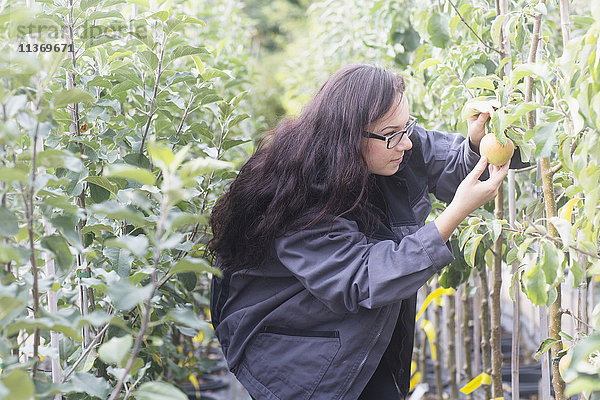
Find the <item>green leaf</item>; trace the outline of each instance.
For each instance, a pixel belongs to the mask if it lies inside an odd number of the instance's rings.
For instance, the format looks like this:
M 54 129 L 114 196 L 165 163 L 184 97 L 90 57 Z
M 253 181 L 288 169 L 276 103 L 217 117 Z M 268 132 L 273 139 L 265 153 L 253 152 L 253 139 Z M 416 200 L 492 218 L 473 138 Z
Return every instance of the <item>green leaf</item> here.
M 562 258 L 558 254 L 562 255 L 555 246 L 545 240 L 542 244 L 542 254 L 543 252 L 541 268 L 544 272 L 546 279 L 546 283 L 550 285 L 554 285 L 557 281 L 560 276 L 562 279 L 562 273 L 559 274 L 559 268 L 562 268 Z
M 471 267 L 475 267 L 475 260 L 477 249 L 480 243 L 484 236 L 483 234 L 476 234 L 471 238 L 467 241 L 464 247 L 464 253 L 465 259 Z
M 139 257 L 144 257 L 147 251 L 149 242 L 147 237 L 144 235 L 130 236 L 132 235 L 125 235 L 115 238 L 108 239 L 104 242 L 106 246 L 115 247 L 128 250 L 132 253 Z
M 103 250 L 103 254 L 109 259 L 111 265 L 118 275 L 123 278 L 127 278 L 130 274 L 131 267 L 133 263 L 135 258 L 131 252 L 120 248 L 108 247 Z
M 547 65 L 539 63 L 527 63 L 525 64 L 520 64 L 515 66 L 511 72 L 510 76 L 510 80 L 511 86 L 515 86 L 522 78 L 533 75 L 545 80 L 551 79 L 551 73 Z
M 546 287 L 546 279 L 543 271 L 537 263 L 537 259 L 533 259 L 529 265 L 523 276 L 524 284 L 527 297 L 536 305 L 546 305 L 548 298 L 548 293 Z
M 82 180 L 101 187 L 105 189 L 111 193 L 116 196 L 120 188 L 115 184 L 105 177 L 99 176 L 90 176 Z
M 39 167 L 52 168 L 65 168 L 75 172 L 81 172 L 83 169 L 83 164 L 81 160 L 69 152 L 65 150 L 47 148 L 46 150 L 37 153 L 36 164 Z
M 506 18 L 506 14 L 501 14 L 496 17 L 493 22 L 490 31 L 494 44 L 498 47 L 500 47 L 501 43 L 500 42 L 500 35 L 502 26 L 505 18 Z
M 73 388 L 68 392 L 74 392 L 85 393 L 101 399 L 106 399 L 111 391 L 111 386 L 104 378 L 95 376 L 89 373 L 83 372 L 75 372 L 69 380 L 73 384 Z
M 69 89 L 60 91 L 55 95 L 54 100 L 54 105 L 56 108 L 60 108 L 64 107 L 69 104 L 73 103 L 86 102 L 94 102 L 95 98 L 88 93 L 76 87 Z
M 168 312 L 169 317 L 174 321 L 185 326 L 210 334 L 212 329 L 209 323 L 200 319 L 196 313 L 192 309 L 188 308 L 183 308 L 180 307 L 173 309 Z
M 170 272 L 174 274 L 184 272 L 197 272 L 195 273 L 207 272 L 218 275 L 220 275 L 220 271 L 218 269 L 211 267 L 209 263 L 204 259 L 198 258 L 194 259 L 190 258 L 184 258 L 179 260 L 172 268 Z
M 133 344 L 133 339 L 131 335 L 126 335 L 121 337 L 113 337 L 107 342 L 101 345 L 98 350 L 98 354 L 101 360 L 108 364 L 120 366 L 125 360 Z
M 495 90 L 495 88 L 492 80 L 488 78 L 482 77 L 471 77 L 466 83 L 467 88 L 480 88 L 484 89 Z
M 19 262 L 22 260 L 23 256 L 19 250 L 20 249 L 9 244 L 4 243 L 0 243 L 0 263 L 8 263 L 14 261 Z
M 125 220 L 138 226 L 142 226 L 147 224 L 143 214 L 133 208 L 122 205 L 113 200 L 110 200 L 99 204 L 91 205 L 90 210 L 92 213 L 104 215 L 119 222 L 123 222 Z
M 139 53 L 138 53 L 144 64 L 154 71 L 158 68 L 159 60 L 157 56 L 153 52 L 149 50 L 146 50 Z
M 427 28 L 427 32 L 429 33 L 432 44 L 437 47 L 441 48 L 445 48 L 449 44 L 451 37 L 449 31 L 449 21 L 447 16 L 436 13 L 431 15 L 428 21 Z
M 170 148 L 159 143 L 155 142 L 148 142 L 148 151 L 151 157 L 154 161 L 158 161 L 158 164 L 162 164 L 160 169 L 168 169 L 174 161 L 175 155 Z
M 117 10 L 110 10 L 108 11 L 95 11 L 91 13 L 88 17 L 88 21 L 92 21 L 100 19 L 112 18 L 116 18 L 123 19 L 123 17 L 121 13 Z
M 0 235 L 7 236 L 12 236 L 18 233 L 19 231 L 18 221 L 16 215 L 12 211 L 5 207 L 0 205 Z
M 149 18 L 159 19 L 163 22 L 165 22 L 169 16 L 169 12 L 167 11 L 160 11 L 150 15 Z
M 52 252 L 55 256 L 56 265 L 63 271 L 68 271 L 72 266 L 74 262 L 74 258 L 70 251 L 69 246 L 63 237 L 55 234 L 41 238 L 41 246 L 46 249 Z
M 141 288 L 130 283 L 125 279 L 121 279 L 113 283 L 109 286 L 108 293 L 110 297 L 113 301 L 117 309 L 124 311 L 129 311 L 138 304 L 146 300 L 153 292 L 153 285 L 151 284 Z
M 209 54 L 205 47 L 195 47 L 187 45 L 183 45 L 175 48 L 170 55 L 170 62 L 178 58 L 190 55 Z
M 0 167 L 0 180 L 6 182 L 11 183 L 15 181 L 25 183 L 28 181 L 28 172 L 20 169 L 14 168 Z
M 149 186 L 153 186 L 155 181 L 155 177 L 149 170 L 129 165 L 121 164 L 116 165 L 111 165 L 105 173 L 105 176 L 112 177 L 117 177 L 129 179 Z
M 247 143 L 252 142 L 252 140 L 250 139 L 227 139 L 229 138 L 225 139 L 222 145 L 222 149 L 225 151 L 236 146 Z
M 133 395 L 139 400 L 188 400 L 188 397 L 180 390 L 171 384 L 163 382 L 147 382 L 142 384 L 138 390 Z
M 191 178 L 199 175 L 208 174 L 214 171 L 223 170 L 232 170 L 234 166 L 232 163 L 214 159 L 212 158 L 198 158 L 187 162 L 182 165 L 180 172 L 181 177 L 184 181 Z
M 21 299 L 9 296 L 0 295 L 0 321 L 11 313 L 11 312 L 25 307 L 26 303 Z
M 205 68 L 205 67 L 204 63 L 200 60 L 200 58 L 196 56 L 192 56 L 192 57 L 200 75 L 204 72 Z
M 18 369 L 2 373 L 0 376 L 0 382 L 8 391 L 8 395 L 4 398 L 12 400 L 34 400 L 34 385 L 29 374 L 22 370 Z
M 519 103 L 512 111 L 511 109 L 510 115 L 512 115 L 516 117 L 520 117 L 536 109 L 541 107 L 541 105 L 537 103 Z
M 553 338 L 547 338 L 542 342 L 537 350 L 534 355 L 534 356 L 537 361 L 545 352 L 549 351 L 552 346 L 557 343 L 561 342 L 561 340 Z
M 535 135 L 533 139 L 536 145 L 535 154 L 536 156 L 544 158 L 550 157 L 552 153 L 552 150 L 557 139 L 557 122 L 551 123 L 544 123 L 535 127 Z
M 179 213 L 175 215 L 169 215 L 172 219 L 168 225 L 168 229 L 175 230 L 180 227 L 194 224 L 198 223 L 207 224 L 208 221 L 205 215 L 186 213 Z
M 150 170 L 151 164 L 149 159 L 147 158 L 145 154 L 141 154 L 136 152 L 137 153 L 131 153 L 124 156 L 123 159 L 127 164 L 133 165 L 142 168 Z

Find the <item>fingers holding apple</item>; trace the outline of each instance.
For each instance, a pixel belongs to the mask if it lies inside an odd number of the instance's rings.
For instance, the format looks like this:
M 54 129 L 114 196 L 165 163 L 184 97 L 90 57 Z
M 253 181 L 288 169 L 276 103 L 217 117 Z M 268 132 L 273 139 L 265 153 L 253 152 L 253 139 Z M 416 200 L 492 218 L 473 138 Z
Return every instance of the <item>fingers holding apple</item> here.
M 471 142 L 474 146 L 479 146 L 481 140 L 485 134 L 485 124 L 488 119 L 492 117 L 495 109 L 499 108 L 500 104 L 497 100 L 473 100 L 475 101 L 470 101 L 463 107 L 462 114 L 462 118 L 467 121 L 468 127 L 468 135 Z

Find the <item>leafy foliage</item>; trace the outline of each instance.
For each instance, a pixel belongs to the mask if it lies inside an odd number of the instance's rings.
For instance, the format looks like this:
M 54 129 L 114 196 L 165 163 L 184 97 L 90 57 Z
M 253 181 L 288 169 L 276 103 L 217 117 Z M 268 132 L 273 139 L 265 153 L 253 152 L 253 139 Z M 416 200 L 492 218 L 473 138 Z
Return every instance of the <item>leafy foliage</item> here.
M 186 398 L 171 382 L 183 383 L 212 365 L 206 355 L 213 335 L 207 310 L 209 275 L 216 272 L 204 258 L 204 248 L 210 236 L 206 218 L 228 179 L 236 174 L 236 162 L 250 152 L 249 138 L 258 127 L 248 118 L 246 96 L 251 29 L 235 0 L 197 4 L 164 2 L 152 9 L 148 2 L 122 3 L 109 0 L 85 0 L 71 3 L 44 1 L 27 8 L 24 2 L 13 2 L 1 11 L 2 41 L 0 100 L 3 109 L 0 125 L 1 262 L 0 309 L 0 397 L 14 399 L 44 398 L 62 392 L 67 399 L 115 396 L 127 393 L 139 399 Z M 18 52 L 19 44 L 60 43 L 71 44 L 75 52 Z M 51 361 L 59 356 L 62 375 L 58 382 L 50 377 Z

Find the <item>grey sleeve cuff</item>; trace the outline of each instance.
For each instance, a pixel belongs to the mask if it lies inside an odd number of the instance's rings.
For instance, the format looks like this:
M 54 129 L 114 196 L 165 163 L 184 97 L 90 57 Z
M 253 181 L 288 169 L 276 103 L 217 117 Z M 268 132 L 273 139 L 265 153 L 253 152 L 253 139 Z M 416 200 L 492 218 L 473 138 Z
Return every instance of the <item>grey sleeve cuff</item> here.
M 431 261 L 431 265 L 439 271 L 450 263 L 455 259 L 449 242 L 444 242 L 434 222 L 429 222 L 417 232 L 417 236 L 429 258 Z
M 465 164 L 468 168 L 469 171 L 471 171 L 477 163 L 481 157 L 479 153 L 473 150 L 471 146 L 470 138 L 466 137 L 468 138 L 461 144 L 466 147 L 463 154 L 464 154 L 464 158 Z

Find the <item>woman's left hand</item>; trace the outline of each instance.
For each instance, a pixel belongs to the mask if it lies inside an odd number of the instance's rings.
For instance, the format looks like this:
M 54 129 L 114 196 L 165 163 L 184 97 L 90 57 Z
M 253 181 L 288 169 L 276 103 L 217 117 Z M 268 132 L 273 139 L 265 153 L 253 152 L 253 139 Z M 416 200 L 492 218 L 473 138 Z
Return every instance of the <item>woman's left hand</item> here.
M 472 145 L 478 149 L 481 140 L 485 134 L 485 122 L 494 114 L 494 108 L 491 102 L 483 101 L 475 101 L 468 104 L 468 107 L 472 109 L 475 113 L 471 116 L 467 118 L 468 130 L 468 136 Z

